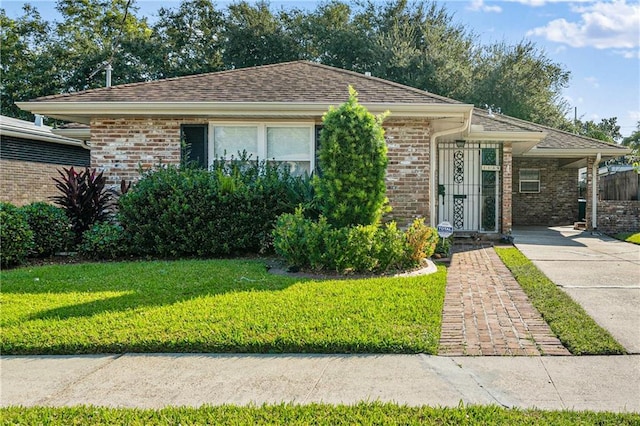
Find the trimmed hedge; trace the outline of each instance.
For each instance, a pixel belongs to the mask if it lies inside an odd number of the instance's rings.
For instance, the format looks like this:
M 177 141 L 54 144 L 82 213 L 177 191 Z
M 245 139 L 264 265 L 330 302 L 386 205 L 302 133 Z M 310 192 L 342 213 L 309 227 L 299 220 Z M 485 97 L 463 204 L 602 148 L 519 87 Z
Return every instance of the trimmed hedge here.
M 33 233 L 29 227 L 25 213 L 20 209 L 10 203 L 0 202 L 0 264 L 4 267 L 12 266 L 23 262 L 30 252 L 33 246 Z
M 438 238 L 434 229 L 426 226 L 423 220 L 416 220 L 405 233 L 397 229 L 395 222 L 384 225 L 360 225 L 349 227 L 332 227 L 323 215 L 317 221 L 306 218 L 301 207 L 293 214 L 284 214 L 278 219 L 274 232 L 274 249 L 294 270 L 299 268 L 318 271 L 329 270 L 343 273 L 360 272 L 382 272 L 419 266 L 423 258 L 429 257 L 433 254 Z
M 107 222 L 103 222 L 92 225 L 94 226 L 83 233 L 83 242 L 78 246 L 79 253 L 86 257 L 94 259 L 108 259 L 112 260 L 128 255 L 130 248 L 130 244 L 124 231 L 121 225 Z
M 211 257 L 264 252 L 270 249 L 272 240 L 271 233 L 277 218 L 281 213 L 293 212 L 296 206 L 305 202 L 304 194 L 310 194 L 308 178 L 292 176 L 286 171 L 263 161 L 238 159 L 229 161 L 217 160 L 210 171 L 195 168 L 161 167 L 145 173 L 141 180 L 119 200 L 119 218 L 126 234 L 130 238 L 132 254 L 168 257 L 190 256 Z
M 50 256 L 58 252 L 66 250 L 72 243 L 74 238 L 71 229 L 71 222 L 63 209 L 44 202 L 35 202 L 20 208 L 24 213 L 29 226 L 33 233 L 34 240 L 34 244 L 32 252 L 36 257 L 41 257 Z

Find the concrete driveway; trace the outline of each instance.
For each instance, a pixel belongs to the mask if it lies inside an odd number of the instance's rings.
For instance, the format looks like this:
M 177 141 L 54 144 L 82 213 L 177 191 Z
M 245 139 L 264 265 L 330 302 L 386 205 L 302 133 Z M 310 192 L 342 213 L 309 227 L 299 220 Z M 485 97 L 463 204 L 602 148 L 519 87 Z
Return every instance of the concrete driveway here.
M 586 310 L 594 320 L 606 329 L 631 353 L 640 354 L 640 246 L 616 240 L 604 235 L 594 235 L 590 232 L 574 230 L 571 226 L 564 227 L 520 227 L 513 230 L 514 242 L 517 248 L 526 256 L 550 279 L 559 286 Z

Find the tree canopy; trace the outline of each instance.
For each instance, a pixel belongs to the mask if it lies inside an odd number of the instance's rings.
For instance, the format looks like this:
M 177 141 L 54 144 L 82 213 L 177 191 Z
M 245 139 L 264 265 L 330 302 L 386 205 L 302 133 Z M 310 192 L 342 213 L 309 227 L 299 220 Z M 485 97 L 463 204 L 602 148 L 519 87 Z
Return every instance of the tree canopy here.
M 104 85 L 104 65 L 109 62 L 113 67 L 113 84 L 127 83 L 303 59 L 372 75 L 449 97 L 481 107 L 489 106 L 515 117 L 557 127 L 570 125 L 565 118 L 566 107 L 560 92 L 568 83 L 570 73 L 551 59 L 533 43 L 481 45 L 474 34 L 457 22 L 441 2 L 394 0 L 387 3 L 365 0 L 354 2 L 330 0 L 310 10 L 292 8 L 275 10 L 267 2 L 251 3 L 243 0 L 219 9 L 211 0 L 184 0 L 175 8 L 160 7 L 157 20 L 151 24 L 140 15 L 135 0 L 57 0 L 57 9 L 61 17 L 59 21 L 45 21 L 30 5 L 25 5 L 23 16 L 12 20 L 0 9 L 2 63 L 1 67 L 2 114 L 28 119 L 29 114 L 18 109 L 13 103 L 46 95 L 78 91 Z

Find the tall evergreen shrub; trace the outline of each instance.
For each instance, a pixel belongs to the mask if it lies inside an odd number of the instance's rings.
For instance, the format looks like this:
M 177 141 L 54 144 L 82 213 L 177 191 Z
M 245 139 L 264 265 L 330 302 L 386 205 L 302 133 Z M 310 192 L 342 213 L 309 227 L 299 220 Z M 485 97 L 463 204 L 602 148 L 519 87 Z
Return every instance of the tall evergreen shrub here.
M 375 116 L 358 103 L 357 92 L 350 86 L 348 101 L 337 108 L 332 108 L 323 116 L 323 128 L 320 135 L 321 145 L 319 152 L 319 166 L 323 176 L 314 178 L 313 183 L 321 212 L 334 227 L 341 227 L 376 224 L 380 221 L 387 205 L 385 177 L 387 164 L 387 152 L 382 125 L 385 115 Z

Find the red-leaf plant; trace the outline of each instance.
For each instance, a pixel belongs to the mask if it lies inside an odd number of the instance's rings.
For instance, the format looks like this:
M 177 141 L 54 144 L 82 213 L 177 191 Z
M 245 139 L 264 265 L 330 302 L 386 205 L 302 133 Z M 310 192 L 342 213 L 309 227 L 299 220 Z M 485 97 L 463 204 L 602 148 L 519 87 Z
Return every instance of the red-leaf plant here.
M 53 201 L 65 210 L 72 223 L 72 228 L 75 234 L 75 240 L 76 244 L 81 242 L 83 233 L 95 223 L 107 219 L 109 212 L 108 206 L 112 195 L 105 187 L 105 179 L 102 172 L 98 173 L 96 169 L 86 169 L 77 173 L 72 166 L 70 169 L 63 168 L 64 173 L 58 169 L 61 178 L 52 178 L 56 183 L 56 188 L 60 191 L 60 195 L 51 197 Z

